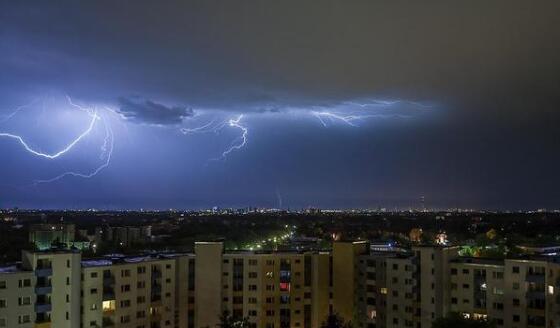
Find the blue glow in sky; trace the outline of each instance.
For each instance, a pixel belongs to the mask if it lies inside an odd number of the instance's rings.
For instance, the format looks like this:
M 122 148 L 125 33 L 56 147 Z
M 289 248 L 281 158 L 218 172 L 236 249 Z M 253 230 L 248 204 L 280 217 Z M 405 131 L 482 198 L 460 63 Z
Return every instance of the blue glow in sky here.
M 560 199 L 557 149 L 559 85 L 556 72 L 560 69 L 560 25 L 555 14 L 559 3 L 543 1 L 528 11 L 523 1 L 471 2 L 450 7 L 435 3 L 366 2 L 317 4 L 287 1 L 267 3 L 201 1 L 116 3 L 103 1 L 88 4 L 71 2 L 49 5 L 39 2 L 1 4 L 0 14 L 0 207 L 85 208 L 184 208 L 261 206 L 306 207 L 419 207 L 422 195 L 429 207 L 526 208 L 557 208 Z

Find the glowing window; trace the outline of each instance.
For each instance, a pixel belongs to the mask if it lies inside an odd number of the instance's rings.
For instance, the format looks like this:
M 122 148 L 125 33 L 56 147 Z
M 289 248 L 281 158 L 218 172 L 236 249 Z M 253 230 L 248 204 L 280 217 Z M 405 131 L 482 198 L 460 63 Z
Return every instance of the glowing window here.
M 114 311 L 116 307 L 116 305 L 115 300 L 110 300 L 106 301 L 103 301 L 102 306 L 103 311 Z

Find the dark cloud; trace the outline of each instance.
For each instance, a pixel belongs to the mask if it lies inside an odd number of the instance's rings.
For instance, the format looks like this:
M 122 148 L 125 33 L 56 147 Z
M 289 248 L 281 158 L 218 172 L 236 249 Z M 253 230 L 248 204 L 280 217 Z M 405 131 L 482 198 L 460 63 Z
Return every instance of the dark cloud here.
M 194 116 L 193 109 L 186 107 L 181 107 L 175 106 L 171 107 L 149 100 L 134 99 L 122 97 L 118 98 L 119 106 L 118 112 L 128 120 L 138 123 L 152 124 L 157 125 L 174 125 L 182 123 L 185 118 Z

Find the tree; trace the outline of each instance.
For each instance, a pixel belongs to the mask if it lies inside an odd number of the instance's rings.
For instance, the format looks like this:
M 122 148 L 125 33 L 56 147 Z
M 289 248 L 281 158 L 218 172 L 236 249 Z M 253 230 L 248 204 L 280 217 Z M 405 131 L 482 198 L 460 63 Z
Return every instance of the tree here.
M 224 328 L 249 328 L 249 322 L 248 318 L 243 318 L 231 315 L 230 316 L 230 312 L 226 310 L 220 316 L 220 322 L 217 326 L 217 327 Z
M 324 322 L 321 324 L 321 328 L 352 328 L 352 324 L 351 321 L 345 322 L 343 318 L 336 313 L 333 313 L 328 315 Z
M 496 326 L 494 322 L 481 319 L 469 319 L 458 313 L 450 313 L 447 317 L 439 318 L 435 320 L 432 324 L 432 328 L 495 328 Z

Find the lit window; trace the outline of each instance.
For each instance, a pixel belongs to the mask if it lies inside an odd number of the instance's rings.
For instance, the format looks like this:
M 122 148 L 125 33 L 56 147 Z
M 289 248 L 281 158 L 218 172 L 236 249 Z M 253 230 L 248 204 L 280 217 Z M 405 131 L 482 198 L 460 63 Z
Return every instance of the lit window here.
M 115 300 L 110 300 L 106 301 L 103 301 L 102 306 L 103 311 L 114 311 L 116 307 L 116 305 Z

